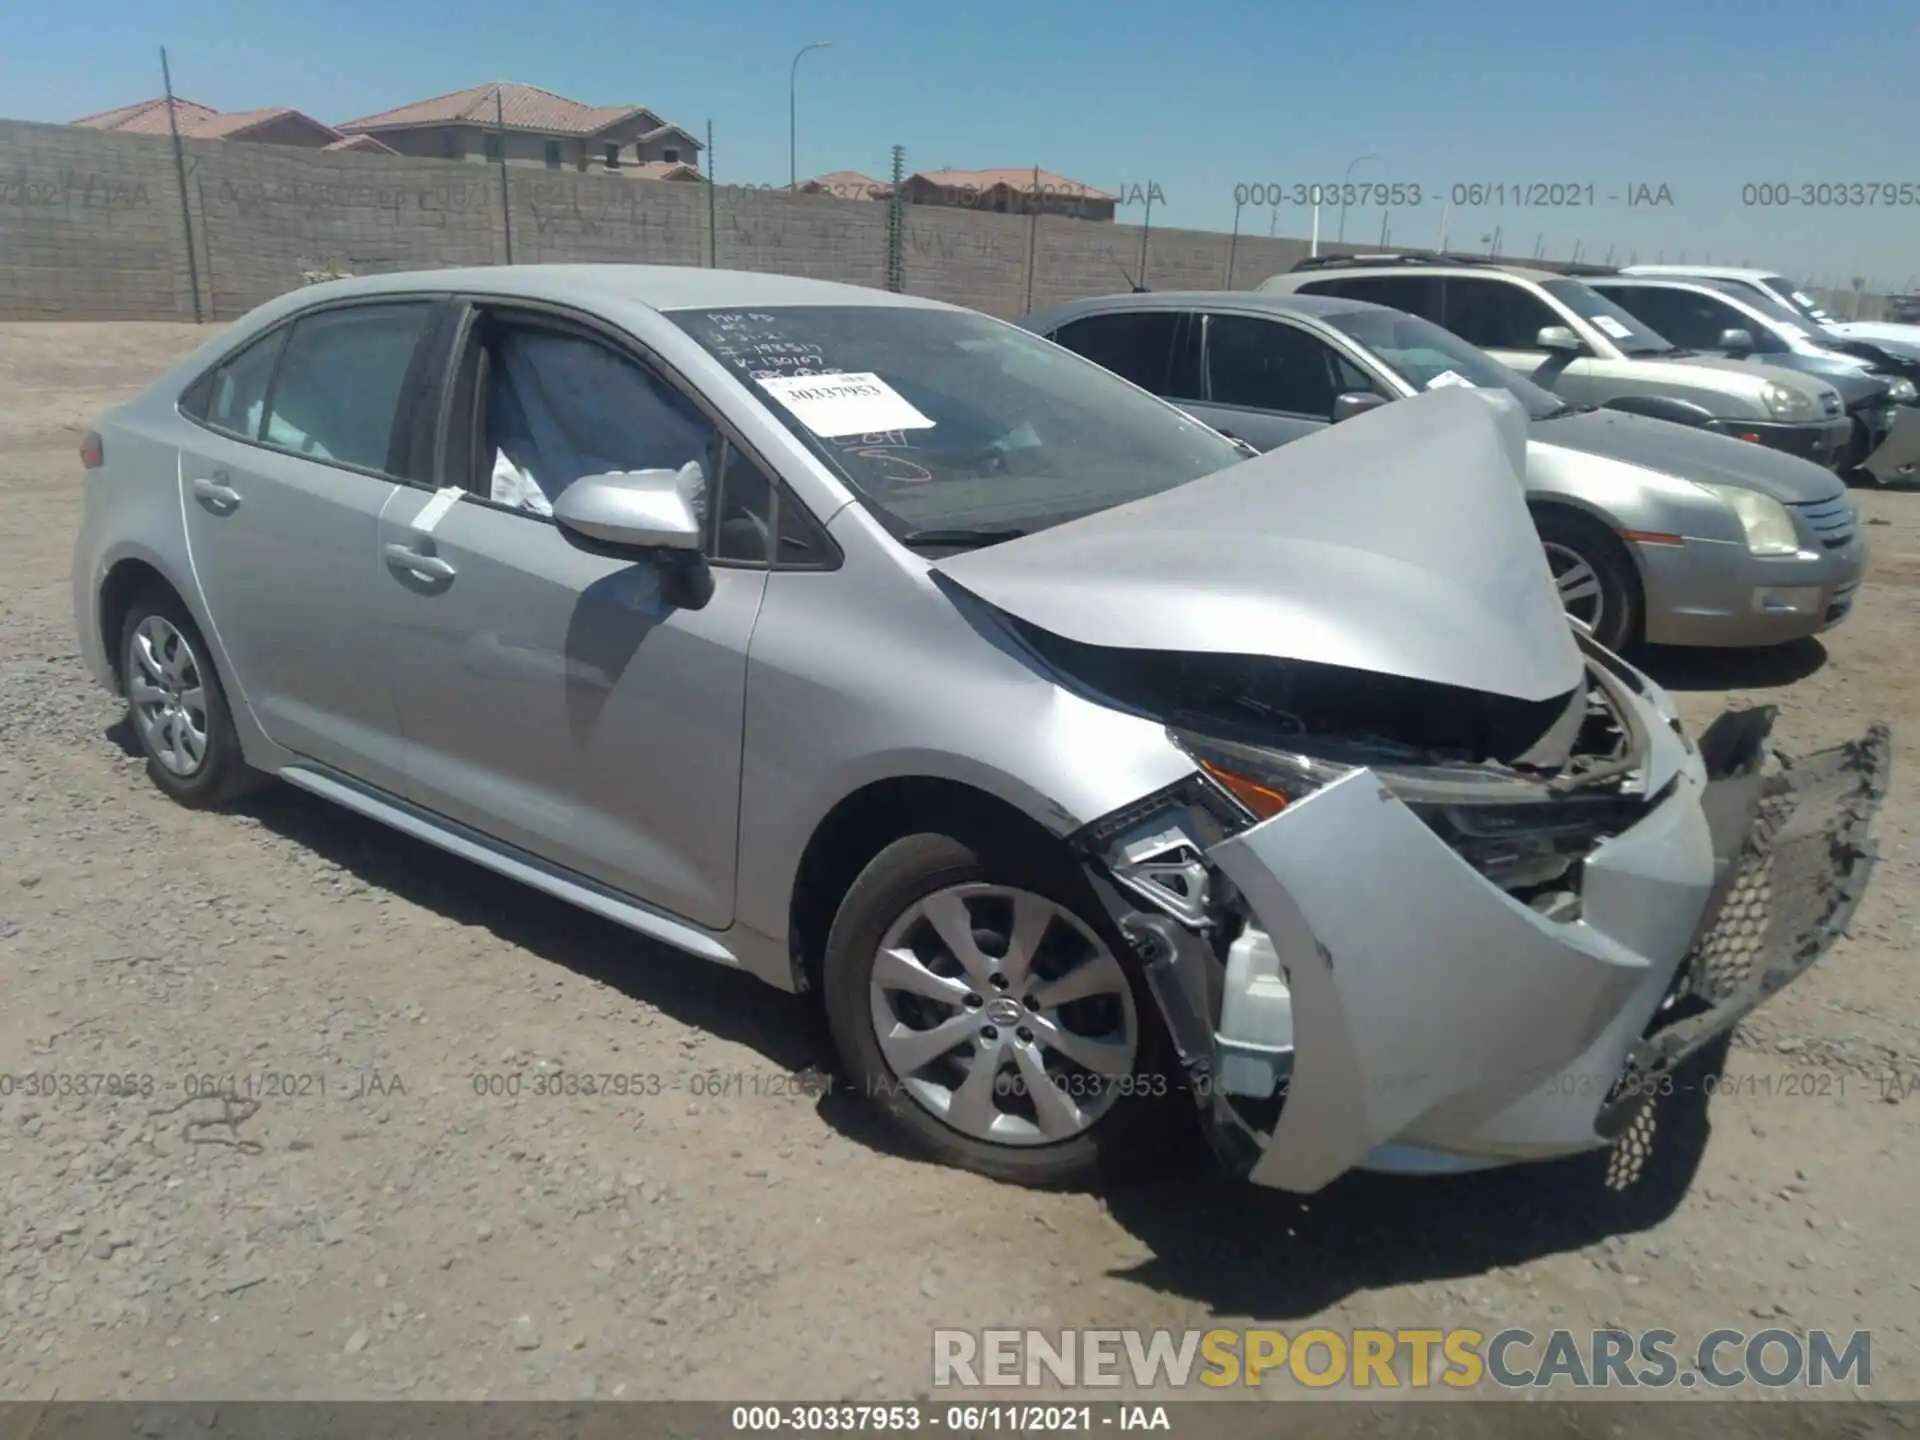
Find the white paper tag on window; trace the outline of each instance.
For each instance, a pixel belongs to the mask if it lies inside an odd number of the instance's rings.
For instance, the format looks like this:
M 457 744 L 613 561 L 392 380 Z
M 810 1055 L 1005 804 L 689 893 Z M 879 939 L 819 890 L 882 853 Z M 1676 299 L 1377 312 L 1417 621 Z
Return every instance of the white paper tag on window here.
M 1452 387 L 1476 388 L 1470 380 L 1454 371 L 1447 370 L 1440 373 L 1427 382 L 1426 389 L 1431 390 Z
M 429 534 L 439 522 L 464 495 L 465 491 L 457 486 L 438 490 L 411 522 L 410 529 L 417 534 Z
M 1811 309 L 1817 308 L 1816 303 L 1806 293 L 1795 290 L 1791 297 L 1801 306 Z
M 864 372 L 815 375 L 778 375 L 759 379 L 757 383 L 790 411 L 813 433 L 826 439 L 886 431 L 933 428 L 937 423 L 922 414 L 875 373 Z
M 1592 323 L 1606 334 L 1617 340 L 1629 338 L 1633 333 L 1631 328 L 1609 315 L 1592 316 Z

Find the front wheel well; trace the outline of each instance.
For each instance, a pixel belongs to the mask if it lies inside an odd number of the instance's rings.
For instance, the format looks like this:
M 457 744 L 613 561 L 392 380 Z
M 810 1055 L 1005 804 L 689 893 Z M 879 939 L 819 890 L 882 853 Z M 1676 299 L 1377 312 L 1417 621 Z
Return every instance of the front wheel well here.
M 123 672 L 124 658 L 121 653 L 121 637 L 127 616 L 135 602 L 144 594 L 155 591 L 180 599 L 177 591 L 159 570 L 143 560 L 125 558 L 114 565 L 101 587 L 97 612 L 101 643 L 117 688 L 124 692 L 125 678 Z
M 1058 837 L 1013 804 L 966 783 L 917 775 L 876 781 L 846 796 L 821 821 L 808 842 L 795 875 L 790 906 L 790 939 L 803 989 L 818 990 L 826 940 L 845 893 L 874 857 L 895 840 L 920 832 L 946 833 L 973 844 L 996 843 L 1065 853 Z

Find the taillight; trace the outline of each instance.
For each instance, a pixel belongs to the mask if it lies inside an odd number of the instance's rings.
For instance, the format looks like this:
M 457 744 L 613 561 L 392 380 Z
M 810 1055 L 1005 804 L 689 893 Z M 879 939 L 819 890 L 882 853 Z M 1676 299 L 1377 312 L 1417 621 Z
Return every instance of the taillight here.
M 88 431 L 80 444 L 79 455 L 84 468 L 90 470 L 98 468 L 103 464 L 104 457 L 102 440 L 98 432 Z

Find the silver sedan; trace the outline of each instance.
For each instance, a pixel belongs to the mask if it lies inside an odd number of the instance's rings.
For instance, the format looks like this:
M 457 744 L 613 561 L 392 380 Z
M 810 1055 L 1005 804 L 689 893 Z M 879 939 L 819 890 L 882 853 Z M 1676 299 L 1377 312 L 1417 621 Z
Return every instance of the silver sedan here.
M 1767 711 L 1736 714 L 1692 743 L 1653 683 L 1570 628 L 1521 496 L 1523 419 L 1464 393 L 1423 395 L 1257 459 L 1172 407 L 1019 328 L 932 301 L 776 276 L 618 266 L 444 271 L 327 283 L 266 304 L 97 425 L 84 444 L 85 508 L 72 571 L 79 640 L 94 675 L 124 698 L 153 783 L 185 805 L 217 806 L 272 776 L 695 955 L 822 998 L 845 1078 L 928 1156 L 1030 1184 L 1078 1182 L 1108 1159 L 1153 1160 L 1150 1125 L 1184 1115 L 1255 1182 L 1313 1191 L 1356 1165 L 1408 1171 L 1506 1163 L 1607 1145 L 1672 1065 L 1727 1028 L 1822 953 L 1860 896 L 1889 743 L 1884 728 L 1778 773 L 1767 767 Z
M 1822 466 L 1758 444 L 1648 417 L 1569 403 L 1428 320 L 1362 301 L 1278 292 L 1121 295 L 1079 300 L 1029 317 L 1020 323 L 1110 367 L 1260 451 L 1287 443 L 1375 406 L 1438 388 L 1463 387 L 1515 396 L 1530 417 L 1527 494 L 1569 612 L 1614 650 L 1634 643 L 1763 647 L 1832 629 L 1850 614 L 1865 565 L 1865 549 L 1843 481 Z

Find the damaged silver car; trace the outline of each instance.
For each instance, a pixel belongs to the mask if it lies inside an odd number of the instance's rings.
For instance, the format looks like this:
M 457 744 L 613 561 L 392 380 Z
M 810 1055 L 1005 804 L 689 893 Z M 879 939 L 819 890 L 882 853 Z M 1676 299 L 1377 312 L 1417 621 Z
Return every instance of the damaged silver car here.
M 1769 754 L 1769 711 L 1736 712 L 1691 741 L 1652 682 L 1569 627 L 1522 496 L 1526 416 L 1499 397 L 1457 389 L 1419 395 L 1258 458 L 1100 368 L 1012 326 L 936 302 L 805 280 L 684 268 L 574 266 L 392 274 L 305 288 L 253 313 L 89 433 L 73 596 L 84 657 L 125 702 L 152 781 L 184 805 L 217 806 L 271 775 L 660 941 L 822 999 L 846 1076 L 928 1155 L 1028 1184 L 1070 1184 L 1143 1145 L 1141 1121 L 1190 1100 L 1222 1159 L 1257 1182 L 1311 1192 L 1353 1167 L 1425 1170 L 1504 1164 L 1606 1145 L 1662 1072 L 1725 1030 L 1824 952 L 1861 896 L 1888 765 L 1888 732 L 1793 761 Z

